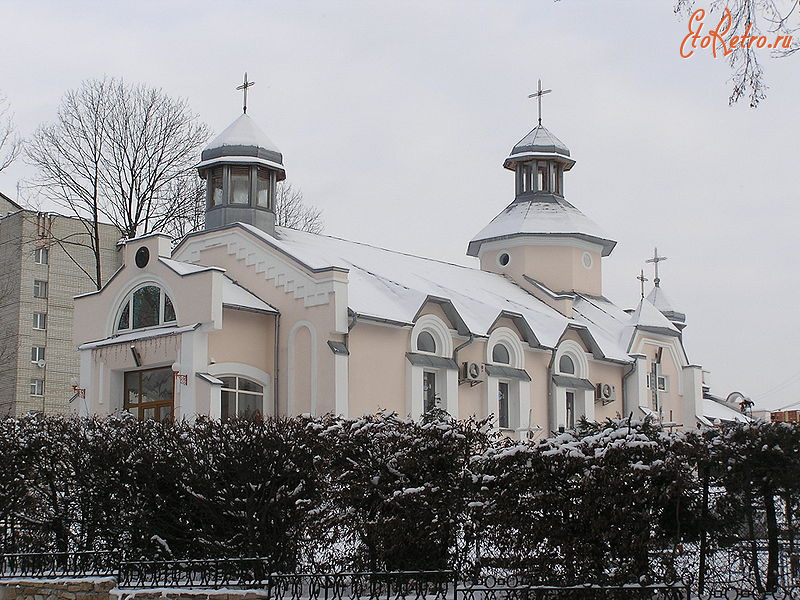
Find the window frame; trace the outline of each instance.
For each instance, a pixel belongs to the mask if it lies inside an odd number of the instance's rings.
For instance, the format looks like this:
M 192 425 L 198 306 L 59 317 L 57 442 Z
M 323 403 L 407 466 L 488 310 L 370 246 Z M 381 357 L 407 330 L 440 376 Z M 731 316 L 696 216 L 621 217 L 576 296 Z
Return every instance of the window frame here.
M 218 379 L 223 380 L 227 378 L 235 378 L 235 388 L 225 387 L 224 381 L 220 389 L 220 421 L 226 421 L 232 418 L 240 419 L 245 418 L 263 418 L 265 410 L 264 405 L 267 387 L 262 382 L 247 376 L 236 374 L 227 374 L 223 375 L 214 375 Z M 240 415 L 239 406 L 240 394 L 249 397 L 256 397 L 260 398 L 260 409 L 251 415 Z M 222 392 L 230 392 L 234 394 L 234 416 L 232 417 L 226 414 L 222 407 Z M 239 381 L 244 380 L 261 387 L 261 392 L 257 392 L 241 389 Z
M 31 363 L 36 364 L 40 360 L 45 360 L 45 352 L 46 346 L 34 345 L 31 348 Z
M 128 412 L 134 416 L 140 421 L 147 420 L 144 416 L 144 412 L 149 409 L 154 409 L 157 415 L 160 408 L 169 406 L 170 410 L 168 418 L 174 419 L 175 413 L 175 377 L 171 366 L 160 366 L 151 368 L 130 370 L 123 372 L 123 397 L 122 410 Z M 142 374 L 148 372 L 158 370 L 169 370 L 171 383 L 171 397 L 169 401 L 161 400 L 144 403 L 140 402 L 132 404 L 128 402 L 128 392 L 127 376 L 135 374 L 138 376 L 138 398 L 142 398 Z
M 45 380 L 42 378 L 31 378 L 30 383 L 30 396 L 39 397 L 43 397 L 45 390 Z
M 175 310 L 175 302 L 162 285 L 153 281 L 149 281 L 140 284 L 128 292 L 123 302 L 119 305 L 114 322 L 114 331 L 118 333 L 122 331 L 126 333 L 136 331 L 140 331 L 177 324 L 177 310 Z M 134 327 L 134 307 L 133 303 L 134 295 L 140 290 L 147 287 L 155 287 L 159 289 L 158 323 L 142 327 Z M 168 298 L 175 314 L 175 319 L 165 321 L 166 302 Z M 128 309 L 128 325 L 124 328 L 120 328 L 120 321 L 126 308 Z
M 32 329 L 38 331 L 45 331 L 47 328 L 47 312 L 32 312 Z M 38 321 L 43 321 L 43 326 L 40 327 Z
M 49 265 L 49 249 L 46 247 L 37 247 L 34 251 L 34 263 L 41 265 Z
M 33 297 L 38 298 L 44 299 L 48 298 L 48 280 L 34 279 L 33 282 Z

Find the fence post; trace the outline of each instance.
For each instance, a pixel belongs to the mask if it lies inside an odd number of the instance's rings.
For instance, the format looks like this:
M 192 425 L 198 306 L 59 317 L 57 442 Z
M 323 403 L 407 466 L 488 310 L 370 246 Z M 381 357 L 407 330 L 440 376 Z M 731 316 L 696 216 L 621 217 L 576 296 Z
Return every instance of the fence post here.
M 709 467 L 706 463 L 703 467 L 702 485 L 703 485 L 702 495 L 701 526 L 700 555 L 699 560 L 698 592 L 703 595 L 705 588 L 705 578 L 707 554 L 707 525 L 709 494 Z

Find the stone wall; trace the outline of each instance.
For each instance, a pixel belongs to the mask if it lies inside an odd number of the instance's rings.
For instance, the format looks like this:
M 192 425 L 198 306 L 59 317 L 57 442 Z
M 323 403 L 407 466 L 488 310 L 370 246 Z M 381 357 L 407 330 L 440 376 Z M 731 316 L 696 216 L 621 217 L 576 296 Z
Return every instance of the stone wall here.
M 108 600 L 112 599 L 111 592 L 116 586 L 116 580 L 112 578 L 86 578 L 82 579 L 26 579 L 0 580 L 0 600 Z
M 0 600 L 265 600 L 270 597 L 266 590 L 249 590 L 231 589 L 207 590 L 177 589 L 173 588 L 134 590 L 118 589 L 114 578 L 91 577 L 71 579 L 0 579 Z

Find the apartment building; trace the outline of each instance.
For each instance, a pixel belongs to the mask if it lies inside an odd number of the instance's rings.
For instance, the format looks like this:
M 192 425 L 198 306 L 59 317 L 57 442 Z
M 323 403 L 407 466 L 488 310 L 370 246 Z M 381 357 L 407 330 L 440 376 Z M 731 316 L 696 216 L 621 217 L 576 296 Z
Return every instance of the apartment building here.
M 73 296 L 95 289 L 95 261 L 85 223 L 76 218 L 24 209 L 9 198 L 0 193 L 0 415 L 20 416 L 29 412 L 65 413 L 72 411 L 73 383 L 79 372 L 79 357 L 72 342 Z M 104 282 L 120 266 L 119 231 L 111 225 L 101 225 L 101 274 Z

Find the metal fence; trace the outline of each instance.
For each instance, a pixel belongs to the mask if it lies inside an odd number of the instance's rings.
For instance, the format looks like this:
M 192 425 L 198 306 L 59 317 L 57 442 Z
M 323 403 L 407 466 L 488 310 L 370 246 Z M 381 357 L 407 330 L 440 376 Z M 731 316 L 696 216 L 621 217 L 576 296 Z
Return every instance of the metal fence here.
M 526 583 L 524 577 L 512 575 L 504 578 L 489 576 L 472 582 L 457 584 L 455 599 L 460 600 L 691 600 L 691 590 L 688 584 L 681 582 L 670 583 L 636 584 L 613 586 L 590 585 L 560 586 L 531 585 Z
M 45 578 L 60 577 L 117 576 L 119 572 L 120 558 L 116 552 L 86 552 L 62 553 L 22 553 L 0 554 L 0 578 L 23 577 Z

